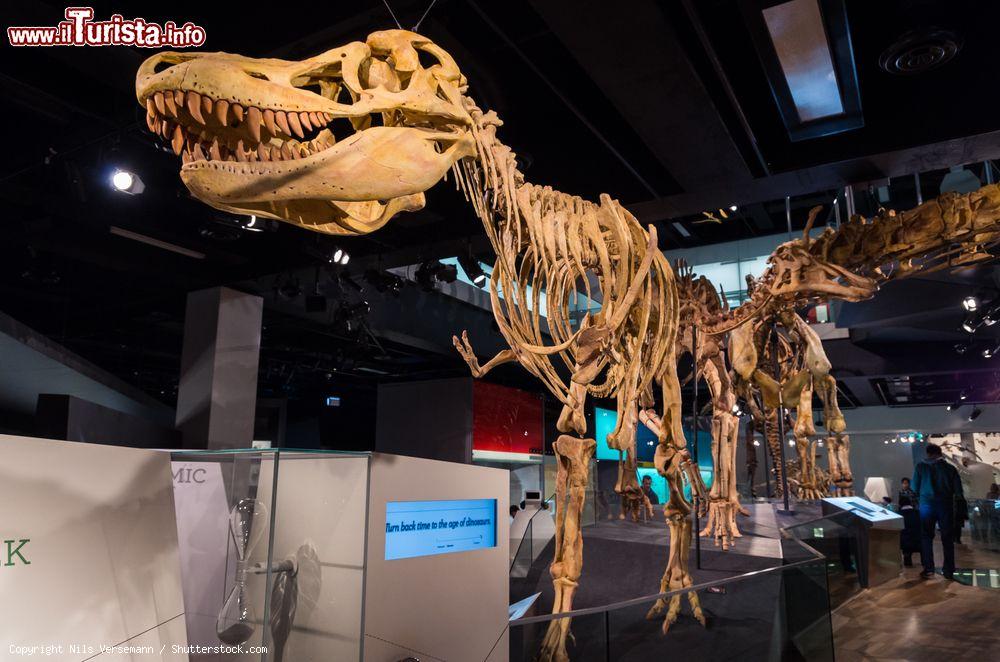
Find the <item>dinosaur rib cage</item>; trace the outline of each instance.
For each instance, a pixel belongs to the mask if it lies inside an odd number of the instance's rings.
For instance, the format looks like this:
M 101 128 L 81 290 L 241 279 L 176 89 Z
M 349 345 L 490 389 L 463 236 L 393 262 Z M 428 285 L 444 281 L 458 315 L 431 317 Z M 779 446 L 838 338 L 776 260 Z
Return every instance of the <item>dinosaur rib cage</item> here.
M 571 381 L 585 386 L 587 394 L 599 398 L 615 396 L 620 408 L 636 401 L 666 369 L 673 369 L 671 349 L 676 338 L 678 302 L 673 272 L 657 246 L 655 229 L 648 233 L 628 211 L 604 194 L 598 204 L 543 187 L 525 183 L 510 149 L 497 140 L 495 134 L 499 121 L 493 112 L 484 114 L 469 100 L 478 158 L 465 160 L 453 167 L 457 187 L 465 193 L 484 226 L 498 257 L 489 283 L 492 305 L 500 331 L 523 367 L 537 377 L 561 402 L 573 408 L 583 406 L 571 396 L 571 385 L 558 374 L 553 360 L 556 355 L 573 374 Z M 590 310 L 575 320 L 570 305 L 581 297 L 599 303 L 600 309 Z M 545 342 L 543 316 L 552 342 Z M 619 410 L 618 426 L 626 419 Z

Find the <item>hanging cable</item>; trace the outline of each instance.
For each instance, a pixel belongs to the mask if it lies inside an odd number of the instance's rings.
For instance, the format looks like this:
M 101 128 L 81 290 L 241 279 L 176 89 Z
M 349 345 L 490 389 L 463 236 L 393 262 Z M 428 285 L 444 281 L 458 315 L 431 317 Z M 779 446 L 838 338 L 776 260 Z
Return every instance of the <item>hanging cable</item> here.
M 397 26 L 397 28 L 402 29 L 402 27 L 400 23 L 393 10 L 389 4 L 388 0 L 383 0 L 383 2 Z
M 422 23 L 429 13 L 435 4 L 437 0 L 431 0 L 430 3 L 418 22 L 417 22 L 413 28 L 413 32 L 419 32 L 419 28 Z

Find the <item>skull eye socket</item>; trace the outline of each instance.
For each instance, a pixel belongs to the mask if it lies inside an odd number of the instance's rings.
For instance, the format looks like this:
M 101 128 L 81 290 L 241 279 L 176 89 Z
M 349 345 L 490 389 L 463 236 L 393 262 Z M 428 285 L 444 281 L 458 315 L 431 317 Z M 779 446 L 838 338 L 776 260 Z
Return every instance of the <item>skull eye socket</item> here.
M 165 60 L 161 60 L 155 64 L 153 68 L 153 74 L 159 74 L 175 65 L 175 63 L 169 62 Z
M 255 71 L 250 71 L 246 71 L 247 75 L 251 76 L 251 77 L 267 81 L 271 80 L 265 74 Z

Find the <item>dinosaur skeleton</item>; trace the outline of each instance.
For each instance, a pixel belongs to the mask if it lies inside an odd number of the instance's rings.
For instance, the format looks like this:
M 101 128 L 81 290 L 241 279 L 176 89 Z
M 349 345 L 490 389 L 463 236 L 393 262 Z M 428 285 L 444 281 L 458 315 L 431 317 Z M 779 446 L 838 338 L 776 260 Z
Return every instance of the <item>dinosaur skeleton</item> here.
M 556 554 L 550 568 L 555 590 L 554 612 L 570 611 L 582 567 L 580 517 L 594 440 L 586 438 L 585 403 L 587 396 L 616 399 L 618 419 L 607 443 L 622 453 L 617 489 L 632 512 L 648 506 L 636 479 L 635 428 L 641 420 L 659 437 L 654 464 L 671 488 L 665 511 L 670 530 L 670 553 L 660 589 L 666 591 L 692 585 L 687 560 L 691 535 L 690 510 L 682 490 L 685 478 L 703 498 L 706 490 L 689 458 L 680 424 L 680 388 L 675 371 L 679 300 L 673 270 L 658 248 L 655 228 L 644 229 L 618 202 L 603 194 L 598 204 L 524 181 L 513 152 L 495 137 L 500 118 L 482 110 L 466 95 L 467 82 L 452 58 L 422 35 L 392 29 L 299 62 L 216 53 L 160 53 L 146 60 L 137 73 L 137 98 L 147 111 L 147 125 L 182 157 L 181 179 L 196 198 L 223 211 L 279 219 L 316 232 L 354 236 L 375 231 L 399 212 L 422 208 L 425 191 L 451 172 L 485 228 L 497 256 L 490 281 L 490 294 L 498 328 L 510 347 L 480 367 L 465 331 L 454 343 L 476 377 L 500 364 L 515 361 L 536 377 L 564 405 L 556 427 L 563 433 L 553 446 L 558 460 Z M 568 619 L 553 620 L 542 645 L 541 660 L 567 660 Z M 601 308 L 573 325 L 568 303 L 579 295 L 594 298 L 600 292 Z M 665 612 L 664 632 L 678 616 L 680 597 L 651 608 L 650 618 Z M 704 622 L 696 593 L 687 595 L 695 617 Z M 654 412 L 654 385 L 662 389 L 662 416 Z M 545 317 L 551 344 L 543 336 L 541 292 L 545 292 Z M 564 366 L 572 376 L 565 380 L 556 365 Z
M 816 240 L 808 235 L 820 209 L 812 209 L 802 237 L 779 245 L 768 260 L 768 266 L 758 279 L 748 279 L 749 300 L 734 310 L 719 310 L 701 327 L 709 335 L 728 335 L 728 345 L 739 391 L 752 387 L 759 391 L 764 406 L 769 447 L 779 453 L 775 407 L 797 408 L 794 430 L 799 459 L 796 482 L 801 498 L 819 498 L 831 481 L 837 494 L 850 494 L 853 482 L 848 458 L 850 443 L 836 397 L 836 381 L 830 374 L 831 366 L 817 334 L 794 311 L 807 304 L 832 300 L 859 301 L 873 297 L 882 283 L 890 280 L 965 266 L 994 258 L 987 250 L 1000 242 L 1000 185 L 989 185 L 967 195 L 949 192 L 903 213 L 885 209 L 870 220 L 857 214 L 837 230 L 828 227 Z M 824 408 L 829 462 L 829 474 L 816 467 L 811 406 L 813 391 L 818 392 Z M 781 327 L 776 350 L 768 341 L 772 327 Z M 778 352 L 777 362 L 769 353 Z
M 586 439 L 585 397 L 615 397 L 619 421 L 607 442 L 623 454 L 617 490 L 638 504 L 634 431 L 640 421 L 658 436 L 654 464 L 671 491 L 665 509 L 670 531 L 669 557 L 660 588 L 664 592 L 689 586 L 690 506 L 682 494 L 686 479 L 704 504 L 707 491 L 689 457 L 680 425 L 680 388 L 676 372 L 680 306 L 674 272 L 658 248 L 655 228 L 644 229 L 626 209 L 604 194 L 598 204 L 523 181 L 512 151 L 497 140 L 498 116 L 480 110 L 467 94 L 467 81 L 450 55 L 422 35 L 390 29 L 301 61 L 258 59 L 223 53 L 158 53 L 142 63 L 135 87 L 151 131 L 165 138 L 182 160 L 181 179 L 196 198 L 223 211 L 272 218 L 331 235 L 362 235 L 378 230 L 399 212 L 423 208 L 424 192 L 451 172 L 482 222 L 497 255 L 489 286 L 493 311 L 509 348 L 480 367 L 465 332 L 454 344 L 477 377 L 498 364 L 515 361 L 538 378 L 564 406 L 556 426 L 563 434 L 553 445 L 558 459 L 556 555 L 550 568 L 555 590 L 554 612 L 570 611 L 582 567 L 581 509 L 595 440 Z M 870 297 L 884 279 L 987 259 L 984 247 L 997 241 L 1000 189 L 992 185 L 966 196 L 948 195 L 897 216 L 891 212 L 870 224 L 859 218 L 811 243 L 807 237 L 778 247 L 746 306 L 709 312 L 698 335 L 729 333 L 736 372 L 761 390 L 766 405 L 787 391 L 790 404 L 804 385 L 793 375 L 791 390 L 758 368 L 757 322 L 787 306 L 831 296 L 853 301 Z M 541 660 L 567 660 L 568 618 L 552 620 L 540 653 Z M 710 375 L 714 398 L 728 398 L 726 380 L 711 341 L 695 351 Z M 600 289 L 601 309 L 573 325 L 567 303 L 579 294 L 593 298 Z M 682 602 L 679 595 L 651 607 L 649 618 L 664 615 L 663 631 L 676 620 Z M 705 623 L 696 593 L 686 593 L 695 617 Z M 540 295 L 544 291 L 549 344 L 544 340 Z M 728 492 L 716 494 L 716 513 L 729 508 Z M 662 390 L 662 416 L 654 411 L 654 384 Z M 728 439 L 730 424 L 719 422 L 719 439 Z M 729 512 L 717 519 L 725 532 Z M 568 368 L 568 381 L 555 367 Z
M 711 397 L 712 419 L 711 428 L 713 472 L 713 483 L 709 494 L 706 525 L 698 535 L 713 537 L 716 545 L 727 551 L 735 537 L 741 537 L 736 521 L 736 514 L 749 514 L 739 503 L 739 497 L 736 487 L 736 447 L 739 430 L 739 418 L 734 412 L 737 398 L 726 361 L 725 336 L 702 334 L 695 331 L 711 316 L 723 310 L 718 292 L 705 277 L 694 277 L 692 269 L 681 262 L 677 268 L 680 303 L 680 330 L 677 355 L 692 354 L 695 368 L 693 374 L 706 380 Z

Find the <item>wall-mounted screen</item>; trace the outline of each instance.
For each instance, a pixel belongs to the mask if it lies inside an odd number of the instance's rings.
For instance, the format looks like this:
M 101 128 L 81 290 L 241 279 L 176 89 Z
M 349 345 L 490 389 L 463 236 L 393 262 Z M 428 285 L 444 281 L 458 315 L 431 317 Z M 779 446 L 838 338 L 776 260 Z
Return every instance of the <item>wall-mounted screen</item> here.
M 386 502 L 385 547 L 385 560 L 392 560 L 496 547 L 496 517 L 497 503 L 495 499 L 473 499 L 464 500 Z

